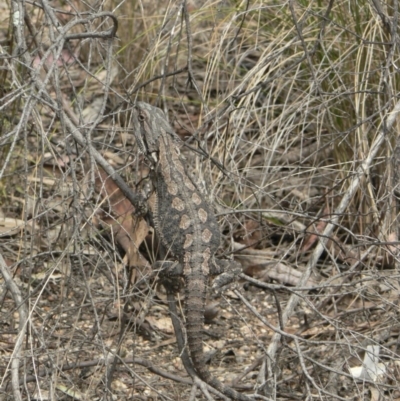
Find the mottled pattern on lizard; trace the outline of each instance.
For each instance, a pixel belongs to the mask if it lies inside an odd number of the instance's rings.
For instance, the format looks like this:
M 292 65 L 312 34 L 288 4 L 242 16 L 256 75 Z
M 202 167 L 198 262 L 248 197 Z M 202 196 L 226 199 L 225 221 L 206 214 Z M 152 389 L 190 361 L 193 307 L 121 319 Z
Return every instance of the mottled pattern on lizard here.
M 220 245 L 220 233 L 216 218 L 205 198 L 195 183 L 187 173 L 180 155 L 180 140 L 167 121 L 163 112 L 159 109 L 143 102 L 137 102 L 134 108 L 133 118 L 134 132 L 141 150 L 151 164 L 151 176 L 156 192 L 156 202 L 153 213 L 156 231 L 164 245 L 178 261 L 183 273 L 185 285 L 185 307 L 186 329 L 189 352 L 194 368 L 201 379 L 225 395 L 235 400 L 247 400 L 251 399 L 224 385 L 211 375 L 205 363 L 202 341 L 202 334 L 204 322 L 204 314 L 208 279 L 210 274 L 219 274 L 226 268 L 227 262 L 214 260 L 214 255 Z

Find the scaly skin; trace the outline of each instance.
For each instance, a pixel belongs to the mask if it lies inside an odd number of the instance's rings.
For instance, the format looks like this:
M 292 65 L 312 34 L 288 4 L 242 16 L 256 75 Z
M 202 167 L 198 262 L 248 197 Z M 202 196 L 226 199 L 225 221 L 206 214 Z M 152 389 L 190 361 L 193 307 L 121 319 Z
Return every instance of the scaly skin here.
M 155 228 L 164 245 L 178 261 L 182 269 L 185 283 L 185 309 L 187 337 L 189 352 L 195 371 L 202 380 L 233 400 L 249 401 L 249 398 L 224 385 L 211 375 L 205 363 L 202 334 L 204 323 L 204 314 L 208 279 L 210 274 L 219 271 L 214 255 L 220 244 L 220 234 L 217 222 L 214 214 L 204 197 L 186 171 L 179 150 L 180 146 L 179 139 L 170 126 L 161 110 L 143 102 L 138 102 L 135 107 L 133 120 L 135 137 L 136 135 L 140 148 L 152 165 L 151 177 L 155 187 L 156 195 L 156 201 L 154 212 Z

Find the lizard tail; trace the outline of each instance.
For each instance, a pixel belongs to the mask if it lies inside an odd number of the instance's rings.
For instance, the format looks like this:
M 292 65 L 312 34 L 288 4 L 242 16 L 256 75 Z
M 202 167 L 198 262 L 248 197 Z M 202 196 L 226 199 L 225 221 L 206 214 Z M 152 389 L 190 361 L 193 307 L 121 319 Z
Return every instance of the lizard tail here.
M 199 377 L 205 382 L 226 396 L 233 400 L 244 401 L 251 401 L 250 398 L 224 385 L 218 380 L 212 376 L 206 365 L 203 348 L 203 338 L 202 333 L 204 326 L 204 317 L 206 290 L 206 285 L 205 280 L 197 277 L 186 278 L 185 292 L 186 328 L 188 345 L 190 357 L 194 368 Z

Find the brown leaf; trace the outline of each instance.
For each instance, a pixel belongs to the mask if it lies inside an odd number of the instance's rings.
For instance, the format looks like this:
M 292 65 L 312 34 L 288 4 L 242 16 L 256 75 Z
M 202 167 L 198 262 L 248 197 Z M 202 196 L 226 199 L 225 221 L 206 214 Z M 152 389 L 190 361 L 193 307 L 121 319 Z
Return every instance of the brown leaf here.
M 327 225 L 328 221 L 326 219 L 324 220 L 320 220 L 316 226 L 312 226 L 307 229 L 307 234 L 302 246 L 301 251 L 303 253 L 307 252 L 317 241 L 318 243 L 319 236 L 324 230 Z M 326 206 L 323 213 L 326 217 L 329 213 L 329 208 L 330 207 Z
M 274 253 L 268 250 L 263 250 L 247 248 L 243 251 L 235 254 L 235 259 L 241 262 L 245 269 L 245 273 L 255 277 L 262 281 L 268 281 L 271 279 L 278 281 L 284 284 L 297 285 L 303 273 L 296 269 L 274 259 Z M 314 286 L 318 283 L 311 278 L 310 277 L 306 284 L 308 286 Z M 234 241 L 233 246 L 235 250 L 239 250 L 242 246 Z
M 254 246 L 261 241 L 262 237 L 262 230 L 261 230 L 259 222 L 254 220 L 247 220 L 244 224 L 243 230 L 238 234 L 241 236 L 241 240 L 239 242 L 249 247 L 253 247 Z
M 204 315 L 206 323 L 210 323 L 211 321 L 215 319 L 219 312 L 219 307 L 220 303 L 218 302 L 212 302 L 207 304 L 205 310 Z
M 148 266 L 148 263 L 137 250 L 143 241 L 148 233 L 149 228 L 145 220 L 134 217 L 134 207 L 130 202 L 122 193 L 115 183 L 103 170 L 99 169 L 95 184 L 95 189 L 102 195 L 103 199 L 102 206 L 107 206 L 107 210 L 102 210 L 98 215 L 102 223 L 110 227 L 111 235 L 116 243 L 120 245 L 122 249 L 126 252 L 127 263 L 129 267 L 143 267 Z

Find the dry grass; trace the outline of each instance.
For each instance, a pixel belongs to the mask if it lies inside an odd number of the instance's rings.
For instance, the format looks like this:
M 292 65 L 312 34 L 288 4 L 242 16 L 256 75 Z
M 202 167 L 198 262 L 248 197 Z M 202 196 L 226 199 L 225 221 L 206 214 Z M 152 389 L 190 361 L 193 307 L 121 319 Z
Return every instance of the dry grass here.
M 215 375 L 229 382 L 252 365 L 252 369 L 236 387 L 247 394 L 258 392 L 271 399 L 399 399 L 398 300 L 397 225 L 394 189 L 398 183 L 398 153 L 399 36 L 397 2 L 331 0 L 327 2 L 304 0 L 280 2 L 274 0 L 199 2 L 158 2 L 109 0 L 103 3 L 43 1 L 43 5 L 15 2 L 0 5 L 0 132 L 0 400 L 189 399 L 190 387 L 178 357 L 162 289 L 149 276 L 149 264 L 158 252 L 148 235 L 138 255 L 132 241 L 142 242 L 148 231 L 119 196 L 113 199 L 93 148 L 126 179 L 134 193 L 141 190 L 147 172 L 132 135 L 129 110 L 136 98 L 161 106 L 187 146 L 182 150 L 190 170 L 208 190 L 219 217 L 225 240 L 220 255 L 235 257 L 258 285 L 246 284 L 222 297 L 217 322 L 207 327 L 215 337 L 205 336 L 206 348 L 220 351 L 210 364 Z M 354 377 L 351 368 L 362 366 L 368 345 L 380 345 L 379 358 L 385 373 L 363 381 Z M 118 19 L 117 37 L 110 41 L 114 14 Z M 94 146 L 91 150 L 76 137 L 80 133 Z M 17 18 L 23 9 L 27 15 L 25 22 Z M 148 370 L 149 363 L 164 372 Z M 174 374 L 174 380 L 165 377 L 165 371 Z M 103 33 L 101 38 L 88 32 Z

